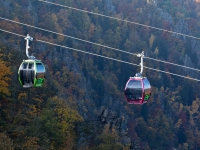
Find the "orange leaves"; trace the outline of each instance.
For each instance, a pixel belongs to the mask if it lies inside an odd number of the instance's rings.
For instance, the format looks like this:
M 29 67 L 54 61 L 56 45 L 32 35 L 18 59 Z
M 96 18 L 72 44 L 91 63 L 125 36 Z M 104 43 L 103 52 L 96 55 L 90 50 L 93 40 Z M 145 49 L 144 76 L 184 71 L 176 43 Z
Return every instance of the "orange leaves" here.
M 7 21 L 1 21 L 0 23 L 0 27 L 4 28 L 3 29 L 16 32 L 17 30 L 17 33 L 23 34 L 23 30 L 22 26 L 18 25 L 19 24 L 14 24 Z M 19 22 L 20 22 L 18 18 L 16 17 L 12 20 Z
M 26 137 L 26 140 L 22 147 L 23 147 L 23 149 L 35 150 L 40 148 L 39 147 L 38 143 L 39 139 L 36 137 Z
M 14 150 L 13 145 L 13 141 L 9 138 L 11 137 L 9 137 L 4 133 L 0 133 L 0 149 L 3 150 Z
M 0 94 L 3 94 L 10 95 L 10 93 L 8 87 L 9 86 L 8 81 L 12 80 L 7 76 L 11 75 L 11 71 L 9 67 L 6 66 L 6 63 L 1 60 L 0 61 L 0 70 L 1 68 L 0 75 L 0 86 L 1 84 L 0 89 Z
M 94 33 L 95 31 L 95 26 L 96 25 L 92 24 L 90 26 L 90 30 L 89 28 L 88 32 L 90 36 L 91 38 Z
M 18 100 L 27 99 L 27 95 L 24 91 L 23 93 L 19 93 L 18 98 Z

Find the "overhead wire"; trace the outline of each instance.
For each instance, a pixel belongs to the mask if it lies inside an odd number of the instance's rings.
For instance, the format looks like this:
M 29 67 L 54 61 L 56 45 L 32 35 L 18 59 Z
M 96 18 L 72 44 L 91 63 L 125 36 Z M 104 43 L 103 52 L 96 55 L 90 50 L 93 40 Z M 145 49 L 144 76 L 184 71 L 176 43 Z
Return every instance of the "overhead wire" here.
M 56 32 L 52 31 L 42 28 L 27 24 L 12 20 L 6 18 L 0 17 L 0 19 L 15 23 L 19 24 L 33 28 L 41 30 L 55 34 L 66 37 L 70 38 L 84 42 L 92 44 L 106 48 L 121 52 L 128 54 L 137 56 L 137 54 L 136 54 L 122 50 L 108 46 L 104 45 L 89 41 L 78 38 L 71 36 Z M 200 70 L 198 69 L 193 68 L 177 64 L 161 60 L 152 58 L 145 56 L 144 58 L 150 59 L 156 61 L 158 61 L 169 64 L 176 66 L 185 68 L 193 70 L 198 71 L 200 72 Z
M 199 69 L 197 69 L 185 66 L 173 63 L 161 60 L 152 58 L 146 56 L 143 58 L 145 58 L 157 61 L 169 64 L 176 66 L 185 68 L 197 71 L 200 71 Z
M 153 29 L 154 29 L 167 32 L 175 34 L 180 35 L 187 37 L 188 37 L 200 40 L 200 38 L 193 36 L 188 35 L 177 32 L 175 32 L 173 31 L 160 28 L 151 26 L 150 25 L 146 25 L 144 24 L 131 21 L 118 18 L 105 15 L 89 11 L 76 8 L 60 4 L 47 1 L 43 0 L 38 0 L 38 1 L 51 4 L 67 8 L 83 12 L 92 14 L 108 18 L 116 20 L 121 21 L 128 23 L 129 23 L 141 26 L 146 27 Z
M 104 45 L 93 42 L 92 42 L 78 38 L 71 36 L 56 32 L 52 31 L 42 28 L 31 25 L 30 25 L 16 21 L 1 17 L 0 18 L 1 19 L 11 22 L 19 24 L 30 27 L 41 30 L 55 34 L 62 36 L 67 37 L 78 40 L 84 42 L 92 44 L 103 47 L 114 50 L 121 52 L 122 52 L 133 55 L 138 55 L 130 52 L 129 52 L 114 48 Z
M 37 41 L 48 44 L 64 48 L 69 49 L 75 51 L 81 52 L 83 53 L 92 55 L 108 59 L 124 63 L 136 66 L 141 66 L 137 64 L 136 64 L 121 60 L 105 56 L 89 52 L 80 50 L 78 49 L 72 48 L 65 46 L 53 43 L 50 42 L 37 39 L 35 40 Z M 144 68 L 160 72 L 173 75 L 176 76 L 188 79 L 196 81 L 200 81 L 199 79 L 193 78 L 186 76 L 184 76 L 176 74 L 170 72 L 164 71 L 157 69 L 152 68 L 144 66 Z M 15 35 L 23 37 L 25 37 L 25 36 L 12 32 L 6 30 L 0 29 L 0 31 L 1 31 Z

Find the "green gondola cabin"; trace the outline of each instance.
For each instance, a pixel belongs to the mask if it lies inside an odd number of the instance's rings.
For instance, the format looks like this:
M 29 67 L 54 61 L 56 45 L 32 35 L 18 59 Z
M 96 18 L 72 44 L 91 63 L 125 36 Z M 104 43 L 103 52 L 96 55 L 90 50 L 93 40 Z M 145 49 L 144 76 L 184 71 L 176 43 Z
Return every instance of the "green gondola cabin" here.
M 41 61 L 36 59 L 31 60 L 31 59 L 29 60 L 24 60 L 20 66 L 18 73 L 18 78 L 21 85 L 26 88 L 33 87 L 33 86 L 36 87 L 42 87 L 45 77 L 45 68 Z

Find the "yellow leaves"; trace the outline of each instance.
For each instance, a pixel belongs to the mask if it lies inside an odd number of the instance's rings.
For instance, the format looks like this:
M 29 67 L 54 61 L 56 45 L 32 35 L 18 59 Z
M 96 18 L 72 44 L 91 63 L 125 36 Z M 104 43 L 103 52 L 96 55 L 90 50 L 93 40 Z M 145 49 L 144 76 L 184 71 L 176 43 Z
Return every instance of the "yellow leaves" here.
M 90 35 L 94 34 L 95 28 L 94 24 L 92 24 L 91 23 L 90 28 L 88 32 Z
M 56 15 L 54 14 L 52 14 L 51 17 L 53 22 L 57 22 L 58 20 Z
M 61 28 L 64 29 L 68 28 L 69 26 L 69 24 L 68 21 L 69 23 L 68 18 L 69 13 L 67 12 L 70 10 L 62 9 L 61 9 L 58 14 L 59 23 L 62 24 Z
M 0 61 L 0 69 L 1 67 L 0 75 L 0 79 L 2 79 L 2 78 L 7 76 L 5 75 L 10 75 L 11 73 L 10 67 L 9 69 L 5 64 L 6 63 L 1 60 Z M 5 79 L 8 80 L 8 79 L 9 78 Z
M 42 97 L 38 98 L 33 98 L 33 99 L 36 103 L 40 105 L 42 102 L 42 98 L 41 100 Z
M 67 134 L 65 142 L 63 144 L 63 148 L 60 150 L 72 150 L 75 144 L 74 145 L 74 140 L 72 136 L 68 135 Z
M 174 102 L 171 107 L 172 112 L 176 114 L 177 115 L 182 111 L 184 106 L 183 105 L 182 103 Z
M 22 147 L 23 149 L 32 150 L 37 150 L 41 147 L 37 144 L 37 140 L 38 141 L 40 140 L 36 137 L 26 137 L 26 141 L 24 143 Z
M 153 44 L 153 43 L 155 39 L 155 37 L 152 33 L 149 39 L 149 45 L 151 49 Z
M 183 105 L 184 104 L 180 103 L 179 107 L 179 111 L 180 113 L 183 109 Z
M 18 100 L 23 100 L 27 99 L 27 95 L 24 91 L 23 93 L 19 93 L 18 98 Z
M 57 32 L 62 33 L 62 29 L 60 27 L 58 23 L 58 19 L 56 15 L 56 14 L 53 13 L 51 16 L 51 18 L 55 26 Z M 60 34 L 57 38 L 59 42 L 60 40 L 60 42 L 64 40 L 64 36 L 60 36 Z
M 66 102 L 63 102 L 65 101 L 61 99 L 56 96 L 50 99 L 51 103 L 54 103 L 55 105 L 54 111 L 57 115 L 58 121 L 58 125 L 62 131 L 63 132 L 68 133 L 72 131 L 74 127 L 74 124 L 72 124 L 79 121 L 83 121 L 83 118 L 79 115 L 78 111 L 75 110 L 70 108 L 71 107 L 67 106 Z
M 14 150 L 13 143 L 11 139 L 4 133 L 0 133 L 0 149 L 3 150 Z
M 36 105 L 29 105 L 30 111 L 28 111 L 28 114 L 32 116 L 33 116 L 39 113 L 40 111 L 37 107 Z
M 193 114 L 197 112 L 198 112 L 199 106 L 196 101 L 193 101 L 191 107 L 191 114 Z
M 182 124 L 182 120 L 180 118 L 175 125 L 176 128 L 179 129 L 181 124 Z
M 193 117 L 190 116 L 190 117 L 189 121 L 190 125 L 194 127 L 195 126 L 195 122 L 193 118 Z
M 114 131 L 110 133 L 109 130 L 105 129 L 104 129 L 102 134 L 98 136 L 97 136 L 99 141 L 97 147 L 93 148 L 95 149 L 102 150 L 112 150 L 110 149 L 114 150 L 121 149 L 126 150 L 130 149 L 130 145 L 128 144 L 125 146 L 120 143 L 120 138 L 116 131 Z
M 158 47 L 156 47 L 154 52 L 156 56 L 159 54 L 159 50 Z
M 27 105 L 29 109 L 28 109 L 26 113 L 27 113 L 28 116 L 38 116 L 41 112 L 41 107 L 42 99 L 38 98 L 32 98 L 32 103 L 30 104 L 27 103 L 26 105 Z M 26 94 L 21 94 L 20 92 L 21 99 L 27 96 Z
M 23 27 L 17 24 L 15 24 L 5 21 L 1 21 L 0 23 L 0 27 L 2 27 L 7 30 L 12 31 L 17 31 L 17 33 L 23 34 Z M 16 17 L 13 19 L 18 22 L 19 22 L 19 19 Z
M 1 67 L 0 76 L 0 86 L 1 84 L 0 89 L 0 94 L 3 94 L 10 95 L 10 93 L 8 87 L 9 86 L 8 81 L 12 80 L 7 76 L 11 75 L 11 71 L 9 67 L 7 67 L 5 62 L 1 60 L 0 61 L 0 69 Z
M 77 60 L 78 56 L 76 51 L 75 50 L 73 53 L 73 58 L 74 56 Z

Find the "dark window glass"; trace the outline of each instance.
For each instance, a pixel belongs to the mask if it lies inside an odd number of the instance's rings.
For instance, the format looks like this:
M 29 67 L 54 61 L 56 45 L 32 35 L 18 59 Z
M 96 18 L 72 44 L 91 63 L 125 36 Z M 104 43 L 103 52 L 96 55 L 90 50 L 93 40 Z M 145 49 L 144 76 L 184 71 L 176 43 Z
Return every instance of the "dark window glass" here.
M 131 100 L 141 100 L 142 98 L 142 87 L 141 80 L 130 80 L 126 88 L 126 89 L 125 93 L 128 99 Z
M 125 93 L 126 93 L 127 98 L 130 100 L 141 100 L 142 98 L 142 89 L 126 89 Z
M 33 65 L 33 63 L 29 63 L 28 69 L 32 69 Z
M 24 63 L 23 65 L 23 69 L 27 69 L 27 63 Z

